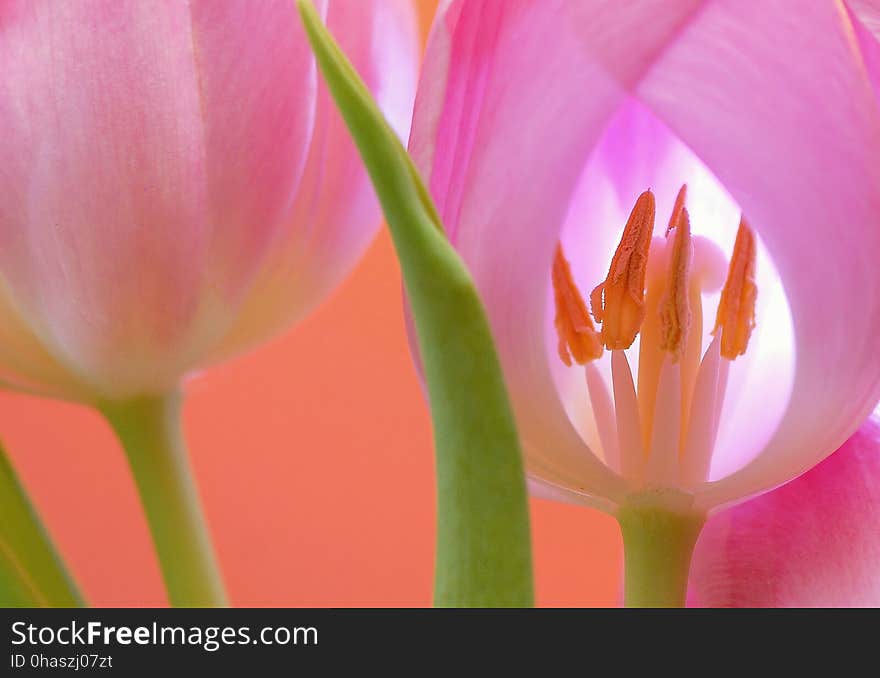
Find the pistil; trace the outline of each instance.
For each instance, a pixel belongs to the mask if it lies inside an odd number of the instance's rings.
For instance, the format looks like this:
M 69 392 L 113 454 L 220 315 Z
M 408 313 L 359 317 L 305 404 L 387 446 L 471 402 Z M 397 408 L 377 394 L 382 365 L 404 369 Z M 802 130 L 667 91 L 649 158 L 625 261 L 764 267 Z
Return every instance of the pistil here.
M 693 345 L 687 343 L 683 331 L 673 332 L 676 326 L 681 330 L 692 326 L 701 332 L 700 288 L 690 278 L 691 261 L 690 224 L 685 208 L 687 188 L 684 184 L 679 191 L 665 232 L 666 238 L 656 237 L 652 246 L 647 275 L 646 315 L 642 328 L 638 364 L 638 397 L 641 416 L 641 431 L 644 450 L 650 450 L 661 369 L 671 347 L 678 357 L 682 348 Z M 687 351 L 682 369 L 685 376 L 691 373 L 691 351 Z M 677 228 L 683 216 L 687 221 L 686 230 Z M 682 289 L 688 288 L 688 300 L 682 299 Z M 697 366 L 699 362 L 699 341 L 697 341 Z M 673 294 L 667 292 L 671 285 L 676 288 Z M 678 263 L 669 261 L 673 255 Z

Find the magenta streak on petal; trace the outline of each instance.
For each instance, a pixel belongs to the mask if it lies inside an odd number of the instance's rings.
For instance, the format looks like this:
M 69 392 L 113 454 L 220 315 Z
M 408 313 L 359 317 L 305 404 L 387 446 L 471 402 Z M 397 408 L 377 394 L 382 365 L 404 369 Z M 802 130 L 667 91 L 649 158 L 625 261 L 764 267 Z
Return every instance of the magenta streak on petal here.
M 453 51 L 469 55 L 465 67 L 451 71 L 447 90 L 451 96 L 445 103 L 438 132 L 455 152 L 447 154 L 436 154 L 434 165 L 430 174 L 430 189 L 433 196 L 442 196 L 437 205 L 449 238 L 455 243 L 463 193 L 467 185 L 469 164 L 473 153 L 476 134 L 483 108 L 487 81 L 491 74 L 493 52 L 500 28 L 503 8 L 501 0 L 479 0 L 479 10 L 465 13 L 457 24 L 451 47 Z
M 880 98 L 880 7 L 877 3 L 847 2 L 847 6 L 858 44 L 861 57 L 864 61 L 865 67 L 875 92 Z M 869 5 L 873 3 L 873 10 Z

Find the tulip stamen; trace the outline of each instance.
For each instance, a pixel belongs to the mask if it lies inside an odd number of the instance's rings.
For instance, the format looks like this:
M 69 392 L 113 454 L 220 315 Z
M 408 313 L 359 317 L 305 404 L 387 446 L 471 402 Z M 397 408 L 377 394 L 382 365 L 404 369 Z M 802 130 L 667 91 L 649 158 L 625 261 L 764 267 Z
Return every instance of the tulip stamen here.
M 713 335 L 721 329 L 721 356 L 729 360 L 734 360 L 745 353 L 752 331 L 755 326 L 755 306 L 757 295 L 757 287 L 755 281 L 756 253 L 756 242 L 754 234 L 745 220 L 741 219 L 727 276 L 718 307 Z
M 685 208 L 687 193 L 687 185 L 683 184 L 679 190 L 673 208 L 667 227 L 665 234 L 668 237 L 671 231 L 675 229 L 678 224 L 682 212 Z
M 558 344 L 559 357 L 567 367 L 572 365 L 572 358 L 581 365 L 601 357 L 604 351 L 602 342 L 589 314 L 586 304 L 574 280 L 569 263 L 565 257 L 561 243 L 556 246 L 552 271 L 552 278 L 556 310 L 555 323 L 559 339 Z
M 585 365 L 585 376 L 592 412 L 602 449 L 603 462 L 613 471 L 621 473 L 620 451 L 617 427 L 617 416 L 611 394 L 606 383 L 595 362 L 590 362 Z
M 689 423 L 683 447 L 681 477 L 683 484 L 692 486 L 706 481 L 709 474 L 712 452 L 717 434 L 720 415 L 726 389 L 727 373 L 729 362 L 720 360 L 720 337 L 716 336 L 710 344 L 702 360 L 694 386 L 694 395 L 689 412 Z
M 639 482 L 643 479 L 645 455 L 640 432 L 640 416 L 637 395 L 631 369 L 626 354 L 623 350 L 614 350 L 611 357 L 612 378 L 618 438 L 621 475 L 629 480 Z
M 667 241 L 673 236 L 668 245 L 667 284 L 665 294 L 659 305 L 660 327 L 660 349 L 671 354 L 673 363 L 680 362 L 690 325 L 691 315 L 689 297 L 689 282 L 693 250 L 688 211 L 676 202 L 677 224 L 667 230 Z
M 655 200 L 651 191 L 645 191 L 638 198 L 626 224 L 620 243 L 612 259 L 607 278 L 593 290 L 590 296 L 593 314 L 597 321 L 602 322 L 601 339 L 609 350 L 622 350 L 631 347 L 645 318 L 645 280 L 655 215 Z
M 649 190 L 640 195 L 628 219 L 605 280 L 590 295 L 594 319 L 602 323 L 600 331 L 595 330 L 560 244 L 556 250 L 552 271 L 560 359 L 570 367 L 574 361 L 586 366 L 586 385 L 603 462 L 638 491 L 645 488 L 688 490 L 708 479 L 726 393 L 731 360 L 745 353 L 755 321 L 757 237 L 742 219 L 730 262 L 710 240 L 692 235 L 689 211 L 686 206 L 687 186 L 680 187 L 665 233 L 652 243 L 655 214 L 654 196 Z M 725 267 L 728 273 L 721 295 L 712 341 L 704 354 L 703 294 L 721 290 Z M 611 351 L 611 383 L 607 384 L 596 361 L 606 347 Z M 634 377 L 627 351 L 639 335 L 638 381 Z

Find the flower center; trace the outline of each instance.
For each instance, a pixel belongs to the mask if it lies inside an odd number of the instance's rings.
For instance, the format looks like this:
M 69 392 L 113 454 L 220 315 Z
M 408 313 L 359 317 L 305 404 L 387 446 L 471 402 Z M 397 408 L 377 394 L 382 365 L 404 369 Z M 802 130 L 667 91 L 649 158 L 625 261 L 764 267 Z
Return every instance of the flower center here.
M 706 481 L 718 432 L 718 425 L 727 386 L 730 363 L 746 352 L 753 327 L 757 294 L 755 280 L 756 240 L 746 221 L 741 220 L 708 349 L 703 353 L 702 293 L 709 291 L 718 275 L 718 257 L 715 246 L 692 233 L 686 202 L 687 191 L 684 185 L 678 193 L 664 238 L 653 236 L 656 203 L 650 190 L 641 194 L 632 210 L 605 279 L 590 294 L 592 314 L 601 327 L 598 331 L 589 315 L 560 243 L 555 253 L 552 275 L 560 359 L 569 367 L 575 362 L 585 367 L 586 383 L 606 464 L 629 480 L 635 489 L 654 486 L 689 488 Z M 603 355 L 603 346 L 611 351 L 611 393 L 594 362 Z M 638 388 L 625 350 L 631 347 L 638 336 Z

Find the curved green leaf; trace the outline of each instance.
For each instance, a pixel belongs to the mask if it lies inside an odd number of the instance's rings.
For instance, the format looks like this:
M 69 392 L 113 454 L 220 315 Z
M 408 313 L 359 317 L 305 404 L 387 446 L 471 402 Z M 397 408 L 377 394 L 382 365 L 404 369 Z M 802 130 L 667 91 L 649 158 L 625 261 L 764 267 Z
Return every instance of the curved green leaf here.
M 84 604 L 74 582 L 67 572 L 39 518 L 18 479 L 1 445 L 0 447 L 0 534 L 0 607 L 78 607 Z
M 406 290 L 411 304 L 430 398 L 435 440 L 438 490 L 438 523 L 435 598 L 436 606 L 530 606 L 533 601 L 528 506 L 519 441 L 487 318 L 475 286 L 461 259 L 445 238 L 435 208 L 409 156 L 348 60 L 342 53 L 309 2 L 297 0 L 319 67 L 360 151 L 382 205 L 402 269 Z

